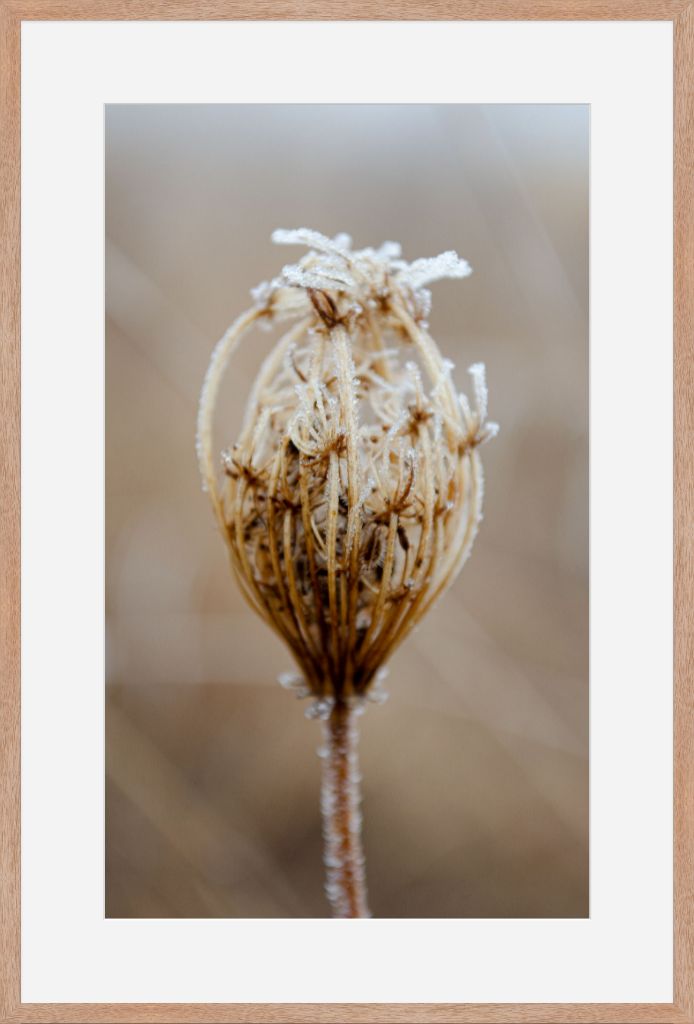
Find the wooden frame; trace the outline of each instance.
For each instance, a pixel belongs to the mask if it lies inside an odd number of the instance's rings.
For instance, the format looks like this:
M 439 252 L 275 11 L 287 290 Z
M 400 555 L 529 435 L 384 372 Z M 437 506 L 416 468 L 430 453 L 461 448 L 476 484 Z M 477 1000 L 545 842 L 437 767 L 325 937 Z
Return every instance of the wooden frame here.
M 344 20 L 672 20 L 675 43 L 674 369 L 675 383 L 675 566 L 674 589 L 675 660 L 674 743 L 675 820 L 674 855 L 674 1003 L 663 1004 L 26 1004 L 20 998 L 20 766 L 19 733 L 20 710 L 19 479 L 20 453 L 20 259 L 20 27 L 22 20 L 258 20 L 266 18 L 325 20 L 335 18 L 326 0 L 301 0 L 273 4 L 259 0 L 0 0 L 0 245 L 2 253 L 0 299 L 0 407 L 4 411 L 0 443 L 2 514 L 0 521 L 0 561 L 4 579 L 0 594 L 0 757 L 0 1021 L 19 1022 L 302 1022 L 346 1021 L 441 1022 L 632 1022 L 659 1024 L 694 1021 L 694 632 L 688 617 L 694 598 L 694 532 L 689 521 L 694 503 L 694 420 L 691 410 L 694 379 L 694 0 L 514 0 L 395 0 L 386 8 L 369 0 L 354 0 L 335 15 Z

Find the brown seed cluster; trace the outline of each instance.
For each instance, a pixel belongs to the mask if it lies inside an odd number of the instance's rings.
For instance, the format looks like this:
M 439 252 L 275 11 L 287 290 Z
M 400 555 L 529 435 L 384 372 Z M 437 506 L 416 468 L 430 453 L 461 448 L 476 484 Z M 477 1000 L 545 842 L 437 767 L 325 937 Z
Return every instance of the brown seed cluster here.
M 232 563 L 247 601 L 289 645 L 302 675 L 302 691 L 315 697 L 318 713 L 328 713 L 335 701 L 364 697 L 383 664 L 455 577 L 469 553 L 481 514 L 482 476 L 478 447 L 497 430 L 486 418 L 486 390 L 482 365 L 471 367 L 476 401 L 471 405 L 453 389 L 452 364 L 442 357 L 425 324 L 430 299 L 424 285 L 441 276 L 464 277 L 470 270 L 454 253 L 406 264 L 394 244 L 353 252 L 343 235 L 333 240 L 303 230 L 275 233 L 276 242 L 308 244 L 310 251 L 301 261 L 255 292 L 256 304 L 225 335 L 214 354 L 202 396 L 199 423 L 199 453 L 203 475 L 230 551 Z M 254 323 L 292 317 L 296 321 L 267 356 L 251 391 L 240 436 L 222 455 L 223 478 L 218 482 L 211 438 L 212 415 L 222 372 L 241 335 Z

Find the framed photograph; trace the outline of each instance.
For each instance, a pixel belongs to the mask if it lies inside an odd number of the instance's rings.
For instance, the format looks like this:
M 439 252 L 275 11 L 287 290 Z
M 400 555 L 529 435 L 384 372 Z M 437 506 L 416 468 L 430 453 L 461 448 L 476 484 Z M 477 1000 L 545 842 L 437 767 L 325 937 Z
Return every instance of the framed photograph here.
M 384 15 L 358 2 L 339 16 L 319 2 L 276 12 L 250 4 L 25 4 L 0 0 L 2 108 L 2 565 L 2 1021 L 381 1021 L 694 1022 L 690 606 L 692 585 L 690 450 L 694 4 L 398 5 Z

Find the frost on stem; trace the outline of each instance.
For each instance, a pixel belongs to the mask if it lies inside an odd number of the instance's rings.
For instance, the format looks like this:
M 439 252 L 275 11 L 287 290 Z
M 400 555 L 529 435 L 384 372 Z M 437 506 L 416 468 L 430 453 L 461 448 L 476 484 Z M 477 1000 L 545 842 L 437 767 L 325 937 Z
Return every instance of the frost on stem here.
M 360 779 L 357 749 L 358 733 L 355 719 L 360 709 L 347 702 L 335 706 L 324 725 L 324 746 L 319 752 L 323 762 L 323 778 L 321 796 L 321 805 L 323 818 L 324 858 L 326 869 L 326 892 L 335 918 L 362 918 L 370 916 L 367 901 L 364 859 L 361 838 Z

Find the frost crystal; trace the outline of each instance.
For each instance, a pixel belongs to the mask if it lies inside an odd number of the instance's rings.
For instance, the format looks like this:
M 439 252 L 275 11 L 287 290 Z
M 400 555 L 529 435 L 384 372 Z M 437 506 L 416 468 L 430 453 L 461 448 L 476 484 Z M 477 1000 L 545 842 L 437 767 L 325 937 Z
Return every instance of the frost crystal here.
M 294 693 L 299 700 L 311 695 L 311 690 L 304 680 L 303 676 L 298 673 L 291 671 L 280 673 L 278 680 L 279 684 L 285 689 Z
M 393 289 L 411 293 L 420 320 L 428 316 L 431 306 L 431 295 L 425 285 L 446 278 L 462 278 L 471 273 L 470 265 L 451 250 L 434 257 L 418 259 L 411 263 L 401 260 L 401 246 L 389 240 L 376 249 L 370 247 L 352 251 L 350 235 L 338 234 L 332 239 L 314 230 L 300 229 L 276 229 L 272 235 L 273 242 L 280 245 L 303 245 L 311 250 L 298 263 L 286 265 L 273 282 L 260 284 L 251 293 L 255 303 L 273 314 L 282 303 L 274 300 L 285 289 L 332 290 L 349 298 L 355 312 L 376 307 Z M 308 304 L 304 295 L 303 306 L 308 311 Z
M 466 260 L 460 259 L 455 251 L 448 251 L 432 258 L 421 258 L 410 264 L 399 264 L 401 268 L 398 279 L 410 285 L 414 289 L 419 289 L 426 285 L 445 278 L 463 278 L 471 274 L 472 269 Z
M 327 698 L 317 699 L 312 702 L 305 712 L 305 717 L 311 719 L 328 720 L 335 704 L 334 698 L 328 696 Z

